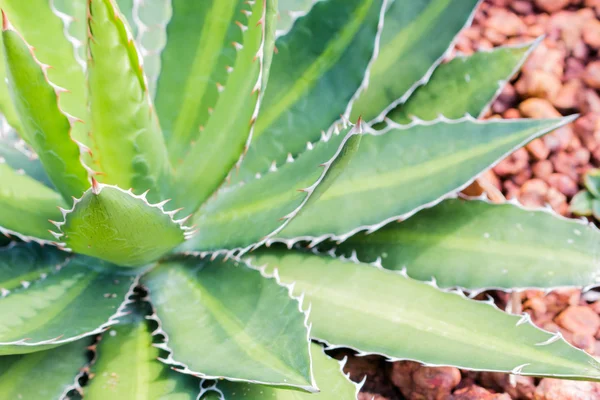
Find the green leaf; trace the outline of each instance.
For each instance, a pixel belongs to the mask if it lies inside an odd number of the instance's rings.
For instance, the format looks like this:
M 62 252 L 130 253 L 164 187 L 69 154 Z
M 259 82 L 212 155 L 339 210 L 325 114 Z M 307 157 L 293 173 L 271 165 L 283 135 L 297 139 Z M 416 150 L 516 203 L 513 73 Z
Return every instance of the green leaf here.
M 383 0 L 329 0 L 316 3 L 307 16 L 297 21 L 290 32 L 276 42 L 277 52 L 274 56 L 268 86 L 249 150 L 237 176 L 238 180 L 249 180 L 257 173 L 265 173 L 273 162 L 278 165 L 284 162 L 289 152 L 294 156 L 304 151 L 307 142 L 317 141 L 322 131 L 329 131 L 335 121 L 348 117 L 349 103 L 364 81 L 367 68 L 373 58 L 382 15 Z
M 134 0 L 115 0 L 118 7 L 121 13 L 125 18 L 128 23 L 132 34 L 135 38 L 137 35 L 137 23 L 136 25 L 133 16 Z M 140 7 L 141 5 L 137 6 Z
M 35 240 L 41 243 L 55 242 L 56 238 L 48 232 L 53 226 L 47 221 L 61 218 L 61 214 L 57 206 L 66 207 L 66 204 L 60 194 L 29 177 L 13 170 L 6 164 L 0 163 L 0 180 L 2 184 L 0 192 L 0 233 L 13 235 L 25 241 Z
M 53 2 L 46 0 L 0 0 L 0 7 L 9 17 L 11 22 L 29 44 L 35 48 L 36 56 L 41 63 L 53 66 L 47 72 L 50 82 L 69 91 L 61 93 L 59 101 L 61 109 L 70 114 L 87 122 L 87 108 L 85 98 L 85 79 L 82 60 L 76 60 L 76 51 L 65 35 L 65 21 L 60 18 L 52 8 Z M 74 125 L 72 134 L 75 139 L 87 145 L 87 130 L 84 124 L 79 123 Z M 80 21 L 81 25 L 85 25 L 84 21 Z
M 563 286 L 586 286 L 600 283 L 600 269 L 596 261 L 600 248 L 600 231 L 591 225 L 574 220 L 557 217 L 543 210 L 533 211 L 523 209 L 512 204 L 495 205 L 484 201 L 467 201 L 452 199 L 443 202 L 432 208 L 423 210 L 402 223 L 394 223 L 370 234 L 359 233 L 337 246 L 336 253 L 348 257 L 357 256 L 361 262 L 374 263 L 388 269 L 403 270 L 412 278 L 424 281 L 434 280 L 443 288 L 460 287 L 469 289 L 498 288 L 506 289 L 531 287 L 548 288 Z
M 265 0 L 249 2 L 241 0 L 222 0 L 200 1 L 174 0 L 173 5 L 173 17 L 167 27 L 167 46 L 162 54 L 162 69 L 157 88 L 157 106 L 167 142 L 170 158 L 176 170 L 178 183 L 172 188 L 175 203 L 192 213 L 218 188 L 247 146 L 257 115 L 267 78 L 273 50 L 276 9 L 275 0 Z
M 5 356 L 0 357 L 0 392 L 5 399 L 62 399 L 71 391 L 79 388 L 78 379 L 81 375 L 80 371 L 88 362 L 86 347 L 90 343 L 89 339 L 84 339 L 53 349 L 29 354 Z
M 320 391 L 316 393 L 305 393 L 251 384 L 222 381 L 208 387 L 204 384 L 205 395 L 200 399 L 205 400 L 237 399 L 252 400 L 261 400 L 265 399 L 282 400 L 356 400 L 360 386 L 354 383 L 344 376 L 341 366 L 345 361 L 339 362 L 327 356 L 321 346 L 313 343 L 311 347 L 311 353 L 314 371 Z
M 592 202 L 592 213 L 595 219 L 600 221 L 600 200 L 596 199 L 595 198 Z
M 279 234 L 276 238 L 292 242 L 299 238 L 321 240 L 330 237 L 341 240 L 361 230 L 373 231 L 390 221 L 405 219 L 420 209 L 437 203 L 449 194 L 469 184 L 474 177 L 531 140 L 572 121 L 572 117 L 550 120 L 477 121 L 469 117 L 453 121 L 441 119 L 426 123 L 415 123 L 403 126 L 391 123 L 386 130 L 364 135 L 360 148 L 346 169 L 314 205 L 308 207 Z
M 40 245 L 31 243 L 14 243 L 11 245 L 0 248 L 0 297 L 6 296 L 12 291 L 21 287 L 30 286 L 32 281 L 42 280 L 49 274 L 61 269 L 67 258 L 67 253 L 61 252 L 51 247 L 41 247 Z
M 2 53 L 2 58 L 0 64 L 0 111 L 5 118 L 9 125 L 19 132 L 22 132 L 22 125 L 14 105 L 11 98 L 9 89 L 6 80 L 7 73 L 6 70 L 6 64 L 4 61 L 4 46 L 0 35 L 0 53 Z
M 574 214 L 580 216 L 592 216 L 592 203 L 594 199 L 593 195 L 589 191 L 585 190 L 582 190 L 576 194 L 570 202 L 569 211 Z
M 588 191 L 596 198 L 600 197 L 600 169 L 590 169 L 584 176 L 583 182 Z
M 182 246 L 184 250 L 201 251 L 214 251 L 224 249 L 248 249 L 258 246 L 283 229 L 310 200 L 312 202 L 322 194 L 324 189 L 331 186 L 340 173 L 340 167 L 344 166 L 356 151 L 356 147 L 360 137 L 356 133 L 360 128 L 354 129 L 326 137 L 301 155 L 295 160 L 291 159 L 278 169 L 274 167 L 271 172 L 245 183 L 225 187 L 206 203 L 194 217 L 193 221 L 198 231 L 191 239 Z
M 173 220 L 178 210 L 166 212 L 163 207 L 166 202 L 149 204 L 144 194 L 137 196 L 130 191 L 125 191 L 117 187 L 100 184 L 94 181 L 94 185 L 80 199 L 76 199 L 71 210 L 63 211 L 64 221 L 55 224 L 61 232 L 54 234 L 72 251 L 106 260 L 122 266 L 132 267 L 152 262 L 185 240 L 185 232 L 188 228 L 183 225 L 187 218 Z
M 139 192 L 151 189 L 150 197 L 152 201 L 163 200 L 165 181 L 170 173 L 169 162 L 159 124 L 153 108 L 145 77 L 142 68 L 141 59 L 133 39 L 112 0 L 92 0 L 88 3 L 89 13 L 88 25 L 91 33 L 88 42 L 89 50 L 88 75 L 93 146 L 93 155 L 97 169 L 102 173 L 99 177 L 102 181 Z
M 379 122 L 387 113 L 388 109 L 394 105 L 405 101 L 415 87 L 427 80 L 434 68 L 438 65 L 451 44 L 455 35 L 467 24 L 479 0 L 395 0 L 390 6 L 386 13 L 379 54 L 370 72 L 368 88 L 360 96 L 352 108 L 352 121 L 360 115 L 367 121 L 377 118 Z
M 189 258 L 165 262 L 142 278 L 142 282 L 148 289 L 157 315 L 156 319 L 168 336 L 168 342 L 157 346 L 172 353 L 165 361 L 181 372 L 211 379 L 219 378 L 312 391 L 316 390 L 312 377 L 309 351 L 308 332 L 301 303 L 289 296 L 287 288 L 281 286 L 273 279 L 266 279 L 259 272 L 237 261 L 226 261 L 221 257 L 212 262 L 208 259 Z
M 600 380 L 600 364 L 592 357 L 566 343 L 559 334 L 553 334 L 534 327 L 527 314 L 520 316 L 507 314 L 488 304 L 471 300 L 455 293 L 441 291 L 427 284 L 409 279 L 398 273 L 362 264 L 356 264 L 327 257 L 270 251 L 258 256 L 254 262 L 259 265 L 268 264 L 264 273 L 268 274 L 277 269 L 282 281 L 289 284 L 294 283 L 294 294 L 303 293 L 312 306 L 310 317 L 312 324 L 311 336 L 334 346 L 355 348 L 361 352 L 382 354 L 393 360 L 402 359 L 416 360 L 429 365 L 450 365 L 473 370 L 487 370 L 523 375 L 576 379 Z
M 539 40 L 533 43 L 515 46 L 500 47 L 489 51 L 481 51 L 467 57 L 458 56 L 451 61 L 436 68 L 428 82 L 417 88 L 404 104 L 399 105 L 387 114 L 387 118 L 402 124 L 409 123 L 414 118 L 425 120 L 434 120 L 440 115 L 450 118 L 459 118 L 467 114 L 477 116 L 483 113 L 505 84 L 519 69 L 531 52 L 538 45 Z
M 98 334 L 118 320 L 138 280 L 131 273 L 125 274 L 124 270 L 100 261 L 76 256 L 59 270 L 21 290 L 16 290 L 6 297 L 0 300 L 0 319 L 4 322 L 0 326 L 0 355 L 22 354 L 40 351 L 70 343 L 84 337 Z
M 86 68 L 86 44 L 88 31 L 87 26 L 87 0 L 52 0 L 51 6 L 53 13 L 61 19 L 64 25 L 63 32 L 67 39 L 71 43 L 75 55 L 75 59 L 82 68 Z
M 139 303 L 130 315 L 124 317 L 104 335 L 97 347 L 97 358 L 91 369 L 92 378 L 84 389 L 84 398 L 92 400 L 104 400 L 109 398 L 115 400 L 129 400 L 134 398 L 148 400 L 196 400 L 200 391 L 200 380 L 191 376 L 177 373 L 158 361 L 160 350 L 153 345 L 152 330 L 145 318 L 146 312 Z
M 18 142 L 9 137 L 0 137 L 0 163 L 4 162 L 13 169 L 17 171 L 22 170 L 25 174 L 43 184 L 49 188 L 54 189 L 54 188 L 37 155 L 29 150 L 28 146 L 18 146 Z
M 80 161 L 80 145 L 72 139 L 71 130 L 76 120 L 61 110 L 59 103 L 59 97 L 64 90 L 49 81 L 46 71 L 49 67 L 39 63 L 30 47 L 13 28 L 4 15 L 2 33 L 9 88 L 10 92 L 23 125 L 21 133 L 22 137 L 36 152 L 55 186 L 68 202 L 73 195 L 78 196 L 89 187 L 88 173 Z

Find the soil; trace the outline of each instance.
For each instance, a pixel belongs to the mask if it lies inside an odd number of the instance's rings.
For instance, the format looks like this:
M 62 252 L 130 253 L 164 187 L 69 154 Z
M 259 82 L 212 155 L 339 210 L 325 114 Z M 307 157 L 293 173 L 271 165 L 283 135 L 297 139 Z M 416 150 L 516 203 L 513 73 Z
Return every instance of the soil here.
M 497 46 L 529 42 L 544 34 L 544 40 L 491 107 L 485 118 L 544 118 L 577 113 L 581 116 L 573 123 L 527 145 L 481 176 L 480 185 L 470 187 L 471 194 L 485 188 L 497 197 L 515 198 L 528 207 L 550 206 L 559 214 L 570 217 L 568 201 L 582 188 L 582 176 L 588 169 L 600 166 L 600 0 L 485 0 L 479 7 L 472 26 L 462 32 L 453 51 L 467 54 Z M 345 368 L 355 382 L 366 380 L 359 396 L 359 400 L 500 400 L 521 399 L 550 400 L 600 400 L 600 383 L 521 377 L 504 374 L 463 371 L 449 367 L 425 367 L 413 362 L 389 362 L 378 356 L 356 357 L 349 351 L 336 350 L 332 355 L 337 358 L 350 357 Z M 600 293 L 594 291 L 583 293 L 577 289 L 564 289 L 547 293 L 530 290 L 513 295 L 514 304 L 509 306 L 511 294 L 495 291 L 484 293 L 492 296 L 500 308 L 515 312 L 525 311 L 530 314 L 534 323 L 549 331 L 560 331 L 568 342 L 596 356 L 600 356 Z

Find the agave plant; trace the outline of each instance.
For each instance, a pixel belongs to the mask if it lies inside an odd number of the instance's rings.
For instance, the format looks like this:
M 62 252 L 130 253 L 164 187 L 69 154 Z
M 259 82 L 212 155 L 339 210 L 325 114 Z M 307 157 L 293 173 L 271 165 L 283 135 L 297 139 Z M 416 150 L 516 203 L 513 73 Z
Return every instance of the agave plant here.
M 537 43 L 494 50 L 440 64 L 455 35 L 470 20 L 476 0 L 325 0 L 321 2 L 281 0 L 279 18 L 276 0 L 0 0 L 3 12 L 2 65 L 7 84 L 0 87 L 0 106 L 9 127 L 1 142 L 0 230 L 12 241 L 0 249 L 0 397 L 10 399 L 84 398 L 89 399 L 305 399 L 355 399 L 358 386 L 348 381 L 322 348 L 344 347 L 397 359 L 534 376 L 600 380 L 600 368 L 594 359 L 556 335 L 534 327 L 526 316 L 512 315 L 463 295 L 493 288 L 588 286 L 598 283 L 598 231 L 582 222 L 560 219 L 547 210 L 526 210 L 515 203 L 495 205 L 482 198 L 466 200 L 455 195 L 483 171 L 518 147 L 573 120 L 476 120 Z
M 583 181 L 585 188 L 577 193 L 572 199 L 569 207 L 571 212 L 577 216 L 592 217 L 598 221 L 600 218 L 600 170 L 593 168 L 588 171 L 584 174 Z

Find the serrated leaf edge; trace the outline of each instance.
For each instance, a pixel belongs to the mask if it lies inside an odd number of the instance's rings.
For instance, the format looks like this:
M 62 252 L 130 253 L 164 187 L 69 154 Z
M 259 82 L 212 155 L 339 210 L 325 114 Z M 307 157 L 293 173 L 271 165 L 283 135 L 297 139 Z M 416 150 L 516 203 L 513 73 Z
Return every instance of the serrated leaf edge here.
M 332 258 L 377 269 L 388 274 L 399 275 L 406 279 L 430 286 L 442 292 L 453 294 L 468 300 L 485 304 L 501 312 L 507 313 L 496 306 L 493 298 L 489 296 L 486 301 L 478 301 L 466 296 L 462 290 L 456 289 L 448 290 L 439 288 L 435 280 L 424 282 L 408 277 L 405 271 L 388 270 L 384 268 L 377 262 L 368 264 L 362 263 L 357 259 L 355 253 L 350 257 L 338 257 L 332 256 Z M 350 349 L 356 352 L 356 357 L 361 357 L 371 355 L 379 355 L 385 357 L 387 361 L 391 362 L 402 361 L 411 361 L 419 363 L 426 367 L 439 367 L 450 366 L 472 371 L 480 371 L 506 373 L 508 371 L 500 370 L 471 368 L 464 366 L 441 364 L 425 363 L 421 360 L 406 358 L 400 358 L 377 352 L 365 352 L 355 347 L 345 344 L 337 344 L 331 343 L 322 338 L 313 337 L 313 339 L 324 344 L 327 350 L 344 349 Z M 517 326 L 527 324 L 539 331 L 549 334 L 551 336 L 546 340 L 538 343 L 534 343 L 535 346 L 545 346 L 561 340 L 572 349 L 584 354 L 589 357 L 589 364 L 600 372 L 600 362 L 595 360 L 593 356 L 567 342 L 560 332 L 550 332 L 534 325 L 529 314 L 524 312 L 520 315 L 510 315 L 515 317 L 519 317 L 515 324 Z M 535 374 L 523 373 L 522 369 L 531 364 L 529 363 L 515 366 L 509 373 L 513 375 L 532 376 L 540 376 Z M 566 378 L 570 377 L 577 378 L 583 375 L 565 375 L 549 374 L 544 377 Z M 600 376 L 594 378 L 590 376 L 591 379 L 600 380 Z
M 120 318 L 128 314 L 126 310 L 127 306 L 135 301 L 135 295 L 134 290 L 139 285 L 140 275 L 136 275 L 133 280 L 127 292 L 123 301 L 117 309 L 115 313 L 111 315 L 107 321 L 95 329 L 69 338 L 62 339 L 62 335 L 54 338 L 32 343 L 28 342 L 26 338 L 11 342 L 0 342 L 0 346 L 16 346 L 31 347 L 49 345 L 60 345 L 74 342 L 89 336 L 100 334 L 107 330 L 109 327 L 118 323 Z
M 483 0 L 478 0 L 465 23 L 452 40 L 447 50 L 436 60 L 434 62 L 426 72 L 424 76 L 418 80 L 400 97 L 385 108 L 379 115 L 369 122 L 369 125 L 373 125 L 383 121 L 389 112 L 398 106 L 406 102 L 408 99 L 418 87 L 425 85 L 430 79 L 434 71 L 451 53 L 462 31 L 471 25 L 478 9 L 483 2 Z
M 314 377 L 312 365 L 312 356 L 310 352 L 310 333 L 312 324 L 309 324 L 310 304 L 306 310 L 303 307 L 304 295 L 299 297 L 293 296 L 293 285 L 288 285 L 281 282 L 279 275 L 277 271 L 272 275 L 268 275 L 263 268 L 253 266 L 248 260 L 237 257 L 232 257 L 232 260 L 240 263 L 247 267 L 260 273 L 263 278 L 275 280 L 278 286 L 287 289 L 290 299 L 297 301 L 299 310 L 304 316 L 304 325 L 307 331 L 307 336 L 308 352 L 310 364 L 311 386 L 306 386 L 290 384 L 286 384 L 279 382 L 267 382 L 222 376 L 213 376 L 191 370 L 188 365 L 176 360 L 173 356 L 173 350 L 168 346 L 169 338 L 168 333 L 164 330 L 161 322 L 152 303 L 150 289 L 143 286 L 148 295 L 143 299 L 152 305 L 152 314 L 145 318 L 151 320 L 157 324 L 157 328 L 150 334 L 153 336 L 163 336 L 163 342 L 153 344 L 154 347 L 164 351 L 168 354 L 166 358 L 162 357 L 158 360 L 170 366 L 175 371 L 185 374 L 195 376 L 203 379 L 201 383 L 201 392 L 198 399 L 205 393 L 212 390 L 219 392 L 223 397 L 223 393 L 216 389 L 216 383 L 213 388 L 204 389 L 202 383 L 207 380 L 215 380 L 224 379 L 233 382 L 238 382 L 282 387 L 299 388 L 311 393 L 317 393 L 319 390 L 316 384 Z M 207 255 L 189 255 L 189 256 L 202 259 Z M 210 259 L 212 262 L 216 256 Z
M 168 216 L 173 224 L 179 226 L 183 233 L 184 239 L 188 239 L 196 232 L 193 227 L 186 226 L 185 224 L 191 216 L 191 214 L 181 219 L 175 219 L 175 215 L 182 209 L 177 209 L 170 211 L 165 211 L 164 206 L 170 199 L 165 200 L 154 204 L 149 203 L 147 199 L 148 190 L 139 195 L 134 194 L 131 188 L 126 190 L 114 185 L 100 183 L 92 178 L 92 186 L 87 190 L 78 198 L 73 197 L 73 204 L 71 209 L 68 210 L 58 207 L 63 216 L 63 221 L 48 221 L 57 227 L 59 232 L 49 231 L 58 240 L 66 234 L 62 230 L 62 226 L 65 225 L 67 219 L 70 214 L 74 212 L 77 206 L 90 191 L 94 195 L 99 195 L 103 189 L 107 187 L 118 191 L 124 194 L 132 197 L 143 202 L 146 206 L 157 209 L 164 215 Z M 66 242 L 57 243 L 65 251 L 71 252 L 73 249 L 68 248 Z
M 73 47 L 74 55 L 76 61 L 85 72 L 86 68 L 86 63 L 84 59 L 80 56 L 79 51 L 82 47 L 84 43 L 78 39 L 69 32 L 71 24 L 78 20 L 73 16 L 61 11 L 56 7 L 55 0 L 49 0 L 50 10 L 63 22 L 63 33 L 66 39 L 70 42 Z
M 2 19 L 2 31 L 11 31 L 18 35 L 25 45 L 27 46 L 34 61 L 42 71 L 47 84 L 54 90 L 56 97 L 56 103 L 58 111 L 66 118 L 69 124 L 69 129 L 68 136 L 71 141 L 77 145 L 79 152 L 79 160 L 80 164 L 87 173 L 88 182 L 91 184 L 92 177 L 97 173 L 83 161 L 83 153 L 87 153 L 91 155 L 91 150 L 84 144 L 75 139 L 72 135 L 74 124 L 84 122 L 80 119 L 71 115 L 62 109 L 60 102 L 60 97 L 62 93 L 68 92 L 68 90 L 51 82 L 48 76 L 48 70 L 51 66 L 40 62 L 36 56 L 34 47 L 29 44 L 21 34 L 14 27 L 10 22 L 5 12 L 1 9 Z
M 313 6 L 321 0 L 312 0 L 307 10 L 288 10 L 287 13 L 291 18 L 292 22 L 287 29 L 279 29 L 275 31 L 275 35 L 276 39 L 277 39 L 288 34 L 297 20 L 309 14 Z M 278 16 L 282 14 L 279 11 Z
M 284 238 L 270 237 L 263 244 L 269 246 L 274 243 L 283 243 L 290 249 L 297 243 L 301 241 L 310 242 L 309 247 L 313 247 L 327 239 L 333 240 L 339 243 L 343 242 L 351 236 L 359 232 L 364 231 L 368 234 L 374 232 L 389 223 L 396 221 L 401 221 L 406 219 L 423 209 L 430 208 L 450 197 L 455 193 L 463 190 L 476 180 L 476 175 L 457 188 L 443 195 L 406 213 L 389 217 L 378 223 L 369 225 L 363 225 L 353 229 L 341 235 L 331 234 L 325 234 L 318 236 L 311 236 L 309 235 L 286 239 Z M 514 124 L 527 119 L 495 120 L 489 121 L 483 120 L 479 120 L 466 113 L 462 118 L 456 119 L 450 119 L 440 114 L 435 120 L 425 121 L 413 116 L 411 123 L 402 125 L 390 120 L 385 120 L 389 123 L 383 130 L 377 131 L 368 126 L 363 134 L 370 134 L 376 136 L 384 135 L 394 130 L 406 130 L 418 126 L 430 126 L 438 124 L 456 124 L 467 122 L 480 125 L 493 124 Z M 540 136 L 569 123 L 576 119 L 579 116 L 576 114 L 566 117 L 551 119 L 557 122 L 556 123 L 542 130 L 540 130 L 511 149 L 483 170 L 492 168 L 508 156 L 521 147 L 535 138 Z

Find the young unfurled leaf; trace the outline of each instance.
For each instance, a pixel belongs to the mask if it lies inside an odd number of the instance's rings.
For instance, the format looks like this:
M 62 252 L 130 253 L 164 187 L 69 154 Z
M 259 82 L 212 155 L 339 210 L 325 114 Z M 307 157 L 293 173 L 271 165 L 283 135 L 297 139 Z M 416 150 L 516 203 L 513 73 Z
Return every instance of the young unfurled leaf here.
M 113 0 L 90 0 L 88 4 L 89 29 L 88 48 L 88 77 L 91 119 L 91 134 L 93 145 L 94 166 L 101 173 L 98 177 L 102 182 L 117 185 L 124 188 L 132 188 L 137 194 L 150 189 L 150 199 L 155 202 L 165 199 L 167 178 L 171 172 L 165 147 L 158 120 L 154 111 L 140 57 L 134 41 Z

